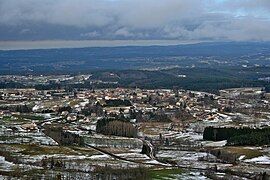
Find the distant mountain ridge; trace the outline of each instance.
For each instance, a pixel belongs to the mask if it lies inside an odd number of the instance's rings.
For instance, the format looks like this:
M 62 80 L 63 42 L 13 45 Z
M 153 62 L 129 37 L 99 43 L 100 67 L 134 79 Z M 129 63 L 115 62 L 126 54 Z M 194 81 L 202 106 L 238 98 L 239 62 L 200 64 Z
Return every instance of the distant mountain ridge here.
M 40 51 L 48 53 L 49 52 L 62 51 L 66 51 L 67 52 L 71 50 L 82 51 L 88 50 L 96 52 L 111 52 L 111 50 L 128 50 L 128 52 L 136 50 L 140 50 L 142 49 L 147 50 L 151 52 L 155 52 L 155 50 L 159 49 L 163 49 L 180 50 L 179 52 L 183 53 L 184 50 L 188 52 L 184 52 L 186 53 L 192 53 L 189 51 L 193 50 L 197 50 L 198 52 L 203 54 L 211 52 L 212 53 L 220 53 L 213 50 L 220 49 L 221 54 L 222 53 L 226 52 L 229 50 L 236 50 L 233 48 L 235 48 L 242 51 L 241 52 L 245 53 L 251 50 L 249 49 L 253 47 L 255 47 L 257 51 L 258 50 L 263 47 L 269 49 L 270 49 L 270 42 L 203 42 L 199 43 L 188 44 L 172 45 L 160 45 L 138 46 L 127 46 L 105 47 L 93 47 L 71 48 L 59 48 L 37 49 L 15 50 L 0 50 L 1 53 L 6 52 L 40 52 Z M 168 53 L 173 53 L 171 52 L 165 52 Z M 214 48 L 212 49 L 208 50 L 210 49 L 208 48 Z M 234 52 L 236 51 L 231 51 Z M 193 54 L 188 54 L 191 55 Z M 209 54 L 212 55 L 214 54 Z
M 220 42 L 218 43 L 203 43 L 179 45 L 159 46 L 131 46 L 109 47 L 70 48 L 56 49 L 15 50 L 0 51 L 0 70 L 5 73 L 18 71 L 23 72 L 40 71 L 45 72 L 62 70 L 66 71 L 74 70 L 74 72 L 84 70 L 109 69 L 136 69 L 151 68 L 171 66 L 179 66 L 184 67 L 194 65 L 201 66 L 197 63 L 206 58 L 212 57 L 217 57 L 217 60 L 222 59 L 227 59 L 235 61 L 242 56 L 246 56 L 248 61 L 251 56 L 259 57 L 260 55 L 266 56 L 270 56 L 270 42 Z M 269 61 L 263 61 L 261 65 L 269 65 Z

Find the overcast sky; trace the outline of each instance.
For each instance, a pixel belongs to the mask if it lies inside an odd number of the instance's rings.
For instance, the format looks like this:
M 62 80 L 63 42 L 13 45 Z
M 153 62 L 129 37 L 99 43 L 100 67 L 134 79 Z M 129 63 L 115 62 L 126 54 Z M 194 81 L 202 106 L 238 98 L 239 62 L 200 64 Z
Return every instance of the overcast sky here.
M 0 41 L 12 41 L 54 40 L 129 40 L 174 40 L 186 42 L 189 41 L 270 41 L 270 0 L 0 0 Z

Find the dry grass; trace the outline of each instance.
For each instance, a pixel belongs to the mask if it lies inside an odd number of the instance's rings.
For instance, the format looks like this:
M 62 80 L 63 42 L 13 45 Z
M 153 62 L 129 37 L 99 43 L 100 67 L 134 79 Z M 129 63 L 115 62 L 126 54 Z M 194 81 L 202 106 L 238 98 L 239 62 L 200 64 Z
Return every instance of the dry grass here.
M 83 101 L 80 100 L 73 100 L 69 102 L 69 104 L 72 108 L 73 107 Z
M 23 149 L 19 152 L 26 155 L 46 155 L 57 154 L 74 155 L 78 155 L 78 152 L 75 151 L 68 147 L 58 146 L 49 146 L 37 145 L 19 144 L 15 146 L 21 149 Z
M 139 131 L 142 132 L 147 135 L 159 135 L 159 133 L 168 131 L 168 127 L 169 128 L 171 123 L 167 123 L 153 122 L 146 122 L 148 123 L 144 123 L 140 124 L 140 126 Z
M 230 153 L 235 154 L 239 157 L 239 156 L 244 155 L 245 155 L 245 159 L 249 159 L 261 156 L 264 154 L 262 152 L 256 149 L 250 149 L 246 147 L 226 147 L 222 149 Z
M 89 155 L 97 155 L 101 154 L 101 153 L 91 148 L 81 147 L 76 147 L 78 146 L 74 147 L 76 146 L 72 147 L 69 147 L 72 149 L 76 152 L 80 154 Z

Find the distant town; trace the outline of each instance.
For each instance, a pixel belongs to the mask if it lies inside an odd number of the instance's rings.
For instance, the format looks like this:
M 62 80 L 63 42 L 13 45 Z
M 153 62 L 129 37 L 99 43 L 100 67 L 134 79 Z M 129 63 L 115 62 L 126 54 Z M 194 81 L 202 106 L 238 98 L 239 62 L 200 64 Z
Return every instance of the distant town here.
M 80 84 L 84 83 L 103 84 L 118 83 L 110 81 L 90 81 L 89 78 L 93 75 L 83 75 L 17 76 L 5 75 L 0 77 L 2 83 L 17 82 L 25 86 L 21 87 L 4 88 L 0 90 L 0 176 L 6 179 L 24 178 L 29 179 L 84 179 L 157 179 L 161 178 L 176 179 L 192 178 L 209 179 L 268 179 L 270 175 L 270 156 L 269 152 L 270 138 L 270 93 L 266 92 L 265 87 L 250 87 L 223 89 L 215 93 L 187 90 L 176 87 L 171 89 L 153 89 L 113 87 L 109 88 L 86 88 L 82 87 L 70 88 L 68 84 Z M 67 86 L 60 85 L 62 81 Z

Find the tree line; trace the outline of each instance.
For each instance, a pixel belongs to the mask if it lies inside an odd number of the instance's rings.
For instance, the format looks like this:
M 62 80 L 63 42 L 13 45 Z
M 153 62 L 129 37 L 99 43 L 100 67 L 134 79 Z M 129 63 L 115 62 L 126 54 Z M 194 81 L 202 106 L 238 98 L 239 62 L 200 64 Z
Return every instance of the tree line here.
M 126 122 L 122 120 L 118 120 L 109 118 L 104 118 L 100 120 L 98 120 L 96 128 L 97 133 L 99 133 L 107 135 L 111 135 L 127 137 L 136 137 L 137 135 L 137 129 L 134 125 L 129 122 Z
M 227 145 L 255 145 L 253 146 L 260 145 L 269 145 L 270 143 L 270 128 L 255 128 L 257 129 L 246 127 L 239 128 L 233 127 L 228 127 L 230 128 L 222 127 L 218 128 L 212 127 L 206 127 L 203 134 L 203 139 L 206 140 L 216 141 L 227 140 Z

